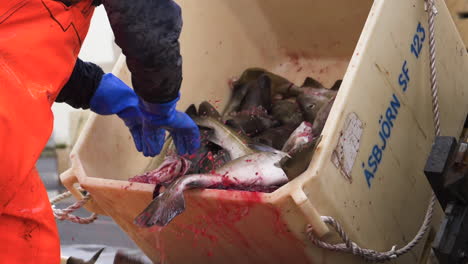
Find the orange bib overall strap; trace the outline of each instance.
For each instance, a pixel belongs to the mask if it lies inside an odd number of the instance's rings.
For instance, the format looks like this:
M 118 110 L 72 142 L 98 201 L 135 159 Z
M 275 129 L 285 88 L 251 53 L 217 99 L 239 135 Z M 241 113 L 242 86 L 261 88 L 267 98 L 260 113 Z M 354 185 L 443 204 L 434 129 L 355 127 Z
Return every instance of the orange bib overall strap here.
M 53 125 L 53 117 L 51 106 L 61 89 L 67 81 L 72 71 L 83 41 L 87 33 L 94 8 L 89 0 L 84 0 L 69 8 L 62 3 L 51 0 L 2 0 L 0 4 L 0 169 L 0 246 L 1 255 L 0 263 L 40 263 L 55 264 L 60 262 L 60 253 L 58 233 L 45 189 L 35 168 L 35 164 L 52 131 Z

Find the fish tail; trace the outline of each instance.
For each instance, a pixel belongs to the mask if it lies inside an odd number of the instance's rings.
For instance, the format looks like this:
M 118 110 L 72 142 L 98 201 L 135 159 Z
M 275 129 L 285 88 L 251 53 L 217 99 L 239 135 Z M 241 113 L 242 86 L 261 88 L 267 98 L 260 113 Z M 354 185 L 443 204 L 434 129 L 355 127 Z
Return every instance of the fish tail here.
M 185 210 L 185 200 L 182 192 L 173 191 L 171 188 L 165 190 L 165 192 L 154 199 L 146 209 L 135 218 L 134 222 L 137 226 L 142 227 L 151 227 L 155 225 L 162 227 L 165 226 Z

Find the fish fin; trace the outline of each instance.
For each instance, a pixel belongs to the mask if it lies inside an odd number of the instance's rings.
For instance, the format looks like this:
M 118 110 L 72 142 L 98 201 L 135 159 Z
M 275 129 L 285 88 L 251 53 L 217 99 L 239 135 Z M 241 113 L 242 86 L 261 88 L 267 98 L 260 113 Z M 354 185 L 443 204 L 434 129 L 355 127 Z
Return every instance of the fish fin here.
M 324 87 L 320 82 L 316 80 L 311 77 L 306 77 L 306 80 L 305 78 L 303 85 L 302 83 L 302 87 L 307 87 L 320 88 L 324 88 Z
M 221 120 L 222 119 L 221 115 L 213 105 L 206 101 L 203 101 L 199 106 L 198 111 L 200 116 L 205 116 L 213 118 L 217 120 Z
M 342 83 L 342 80 L 337 80 L 334 84 L 330 89 L 331 90 L 338 91 Z
M 95 253 L 95 254 L 90 260 L 85 263 L 87 264 L 92 264 L 96 263 L 96 262 L 100 256 L 101 254 L 105 249 L 106 248 L 103 248 L 101 249 Z
M 195 104 L 191 104 L 186 110 L 185 113 L 191 117 L 199 116 L 198 115 L 197 109 L 195 105 Z
M 171 189 L 166 189 L 164 193 L 155 198 L 146 209 L 135 218 L 134 222 L 137 226 L 142 227 L 151 227 L 155 225 L 162 227 L 166 226 L 170 222 L 177 216 L 182 213 L 185 209 L 185 201 L 184 197 L 183 192 L 170 191 Z

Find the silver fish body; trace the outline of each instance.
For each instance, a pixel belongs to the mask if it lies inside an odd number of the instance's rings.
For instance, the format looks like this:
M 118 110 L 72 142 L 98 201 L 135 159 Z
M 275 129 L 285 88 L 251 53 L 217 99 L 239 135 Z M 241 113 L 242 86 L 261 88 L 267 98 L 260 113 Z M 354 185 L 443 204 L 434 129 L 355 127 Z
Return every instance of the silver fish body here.
M 215 119 L 208 117 L 198 117 L 193 120 L 200 126 L 212 129 L 213 131 L 209 139 L 212 142 L 220 146 L 228 152 L 231 159 L 236 159 L 243 156 L 254 153 L 254 151 L 247 146 L 249 139 L 242 136 L 224 124 L 220 122 Z
M 154 225 L 165 226 L 177 216 L 185 210 L 185 201 L 183 193 L 186 189 L 201 188 L 226 188 L 244 190 L 253 189 L 258 190 L 271 188 L 273 186 L 280 186 L 288 182 L 287 176 L 279 165 L 288 155 L 283 152 L 260 152 L 241 157 L 226 164 L 211 174 L 203 174 L 187 175 L 178 179 L 169 186 L 160 196 L 156 197 L 144 211 L 135 219 L 134 223 L 141 227 L 150 227 Z

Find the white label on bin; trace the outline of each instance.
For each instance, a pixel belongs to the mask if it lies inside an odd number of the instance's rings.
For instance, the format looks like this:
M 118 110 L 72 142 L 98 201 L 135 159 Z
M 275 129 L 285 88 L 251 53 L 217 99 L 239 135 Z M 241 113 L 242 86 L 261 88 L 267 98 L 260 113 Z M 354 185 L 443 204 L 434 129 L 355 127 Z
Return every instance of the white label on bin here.
M 335 166 L 339 169 L 346 179 L 352 182 L 351 171 L 354 165 L 359 149 L 361 136 L 363 132 L 363 127 L 362 122 L 355 113 L 350 113 L 347 118 L 344 127 L 343 131 L 342 131 L 337 145 L 332 155 L 332 161 Z

